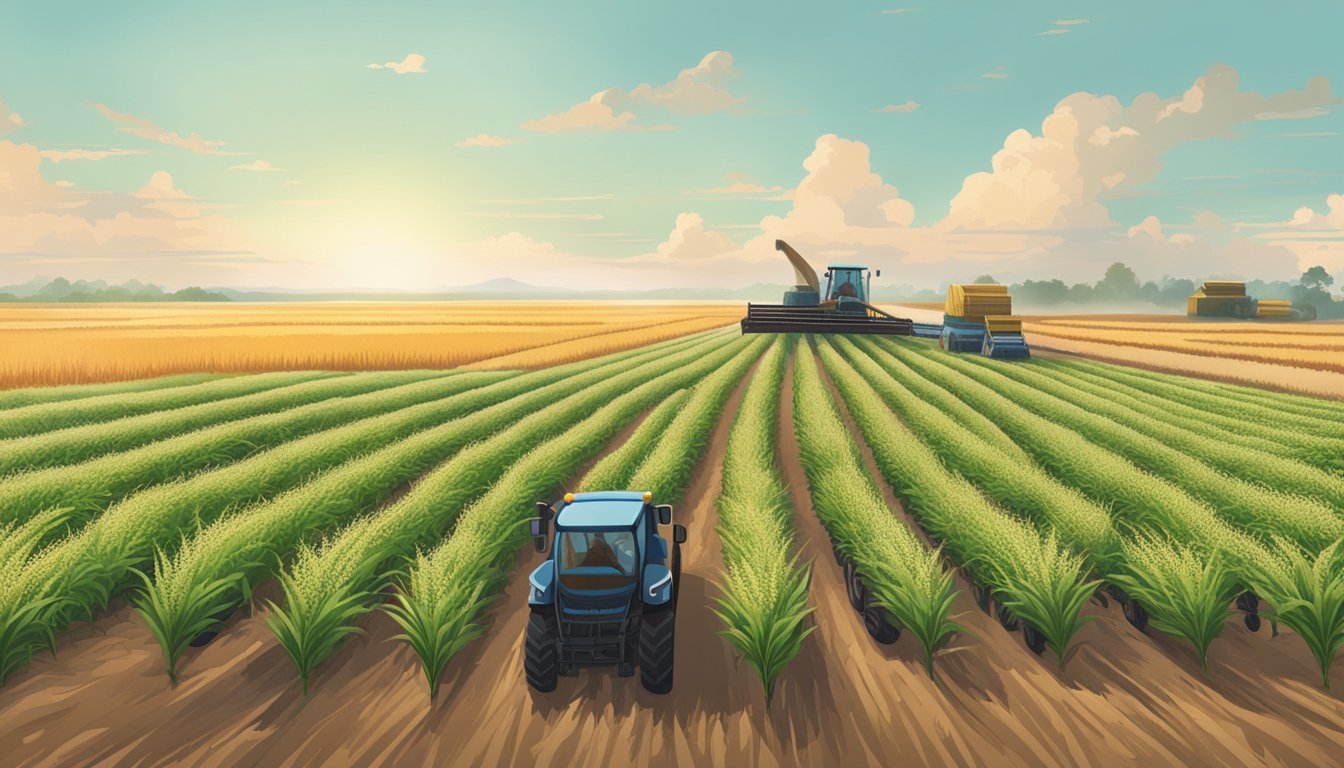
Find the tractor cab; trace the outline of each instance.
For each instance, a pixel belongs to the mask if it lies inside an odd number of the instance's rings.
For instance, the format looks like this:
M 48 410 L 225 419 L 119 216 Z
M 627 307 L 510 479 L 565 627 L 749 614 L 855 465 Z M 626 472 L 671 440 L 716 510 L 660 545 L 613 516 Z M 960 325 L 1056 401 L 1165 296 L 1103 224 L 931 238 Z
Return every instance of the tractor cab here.
M 667 692 L 671 689 L 673 624 L 680 569 L 680 544 L 686 540 L 685 527 L 671 524 L 672 506 L 652 504 L 652 494 L 632 492 L 598 492 L 567 495 L 553 506 L 540 501 L 531 527 L 536 549 L 548 557 L 530 576 L 529 604 L 531 612 L 525 641 L 525 670 L 529 684 L 541 691 L 554 690 L 559 674 L 576 675 L 580 666 L 617 665 L 622 676 L 633 675 L 636 664 L 641 668 L 645 687 L 654 692 Z M 660 526 L 671 525 L 672 542 L 660 534 Z
M 867 267 L 856 265 L 829 265 L 825 274 L 827 282 L 823 300 L 838 302 L 838 310 L 861 313 L 865 311 L 865 305 L 869 302 L 871 274 Z M 877 274 L 880 278 L 880 269 Z

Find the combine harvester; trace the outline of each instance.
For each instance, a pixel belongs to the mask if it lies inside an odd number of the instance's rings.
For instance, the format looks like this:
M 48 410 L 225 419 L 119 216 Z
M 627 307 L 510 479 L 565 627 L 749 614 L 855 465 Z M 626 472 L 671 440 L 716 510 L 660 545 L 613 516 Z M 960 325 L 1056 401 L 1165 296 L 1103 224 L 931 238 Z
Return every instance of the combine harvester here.
M 1245 282 L 1209 280 L 1204 282 L 1199 290 L 1189 297 L 1187 314 L 1191 317 L 1205 317 L 1247 319 L 1274 319 L 1291 321 L 1316 320 L 1315 308 L 1309 305 L 1294 306 L 1288 300 L 1258 300 L 1247 295 Z
M 916 336 L 938 339 L 940 348 L 954 352 L 971 352 L 994 358 L 1030 358 L 1030 351 L 1022 332 L 1020 318 L 1011 315 L 1011 299 L 1006 286 L 994 284 L 955 284 L 948 287 L 943 324 L 915 324 L 914 332 Z
M 777 240 L 774 247 L 786 255 L 794 268 L 797 280 L 795 287 L 785 292 L 782 304 L 748 304 L 747 316 L 741 321 L 742 333 L 843 333 L 913 336 L 912 320 L 895 317 L 869 303 L 871 274 L 867 267 L 854 265 L 829 265 L 825 274 L 827 284 L 823 293 L 816 271 L 784 240 Z

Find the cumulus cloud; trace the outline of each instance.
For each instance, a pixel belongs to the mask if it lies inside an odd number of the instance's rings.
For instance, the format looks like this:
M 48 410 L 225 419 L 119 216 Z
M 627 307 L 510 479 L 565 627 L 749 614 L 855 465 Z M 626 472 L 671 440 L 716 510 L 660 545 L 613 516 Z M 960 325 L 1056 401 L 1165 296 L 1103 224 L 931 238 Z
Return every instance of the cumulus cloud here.
M 1235 127 L 1274 114 L 1288 114 L 1335 104 L 1327 78 L 1314 78 L 1305 88 L 1267 96 L 1240 89 L 1237 72 L 1229 66 L 1214 66 L 1179 97 L 1164 99 L 1153 93 L 1140 94 L 1127 107 L 1114 97 L 1079 92 L 1062 99 L 1043 121 L 1039 137 L 1022 128 L 1011 133 L 991 160 L 991 171 L 967 176 L 959 193 L 953 198 L 944 227 L 965 229 L 1006 228 L 1043 229 L 1067 227 L 1093 228 L 1113 226 L 1102 199 L 1132 190 L 1154 178 L 1161 169 L 1161 159 L 1168 151 L 1181 144 L 1214 138 L 1235 138 Z
M 427 73 L 423 66 L 427 60 L 425 56 L 417 53 L 410 53 L 399 62 L 391 61 L 380 64 L 374 63 L 365 66 L 370 69 L 388 69 L 399 75 Z
M 1073 19 L 1058 19 L 1053 22 L 1054 26 L 1036 34 L 1039 36 L 1049 36 L 1066 34 L 1070 32 L 1073 28 L 1090 23 L 1090 19 L 1082 18 L 1077 18 Z
M 1164 234 L 1162 223 L 1157 216 L 1149 215 L 1138 224 L 1128 229 L 1129 238 L 1146 237 L 1155 242 L 1177 244 L 1193 242 L 1194 238 L 1190 235 L 1179 233 L 1168 237 Z
M 454 144 L 455 147 L 464 148 L 476 147 L 477 148 L 496 148 L 512 144 L 520 143 L 518 139 L 508 138 L 492 135 L 485 133 L 466 138 Z
M 230 166 L 228 170 L 236 171 L 255 172 L 286 172 L 286 169 L 274 167 L 268 161 L 262 160 L 257 160 L 252 162 Z
M 1266 224 L 1239 223 L 1234 226 L 1237 231 L 1250 232 L 1253 240 L 1289 250 L 1297 256 L 1299 265 L 1303 268 L 1319 265 L 1336 274 L 1344 272 L 1344 194 L 1327 195 L 1323 212 L 1308 206 L 1299 207 L 1288 220 Z
M 57 163 L 68 160 L 86 160 L 97 161 L 112 157 L 139 155 L 147 154 L 147 150 L 133 150 L 119 149 L 97 150 L 73 149 L 71 150 L 42 150 L 40 154 L 42 158 Z
M 723 175 L 724 186 L 689 190 L 683 194 L 692 195 L 766 195 L 777 194 L 784 191 L 783 187 L 779 185 L 765 186 L 754 180 L 749 174 L 735 172 Z M 768 199 L 784 199 L 779 196 Z
M 211 155 L 242 155 L 248 153 L 225 151 L 222 147 L 226 146 L 226 141 L 206 139 L 194 132 L 186 136 L 162 128 L 147 118 L 141 118 L 129 113 L 118 113 L 102 103 L 95 103 L 90 106 L 109 121 L 120 126 L 118 130 L 147 140 L 178 147 L 195 153 Z
M 0 137 L 27 125 L 18 113 L 10 111 L 6 105 L 3 99 L 0 99 Z
M 905 113 L 912 112 L 919 108 L 920 104 L 912 99 L 899 104 L 889 104 L 873 111 L 884 113 Z
M 0 256 L 8 273 L 33 275 L 50 271 L 50 265 L 58 264 L 71 275 L 104 276 L 106 264 L 153 262 L 159 264 L 177 254 L 191 254 L 193 259 L 208 254 L 223 262 L 247 250 L 228 223 L 216 216 L 202 214 L 206 206 L 176 186 L 168 172 L 154 173 L 143 187 L 134 193 L 80 192 L 59 183 L 48 183 L 41 174 L 42 153 L 36 146 L 0 141 L 0 177 L 7 181 L 0 185 Z M 168 262 L 166 276 L 182 265 L 178 262 Z
M 732 55 L 725 51 L 714 51 L 704 56 L 697 66 L 682 70 L 672 81 L 659 85 L 641 84 L 629 91 L 618 88 L 605 89 L 563 111 L 522 123 L 523 129 L 536 132 L 642 130 L 667 130 L 672 127 L 666 124 L 648 125 L 638 123 L 637 110 L 648 108 L 683 115 L 700 115 L 723 111 L 739 106 L 746 98 L 733 95 L 727 88 L 727 83 L 738 75 Z

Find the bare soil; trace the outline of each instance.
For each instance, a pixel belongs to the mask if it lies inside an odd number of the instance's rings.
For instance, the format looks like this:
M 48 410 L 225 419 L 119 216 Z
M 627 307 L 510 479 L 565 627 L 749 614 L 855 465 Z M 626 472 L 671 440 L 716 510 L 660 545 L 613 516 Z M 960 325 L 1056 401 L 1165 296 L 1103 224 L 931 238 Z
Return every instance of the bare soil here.
M 183 659 L 181 684 L 169 687 L 159 646 L 134 611 L 121 604 L 61 641 L 56 658 L 44 654 L 0 692 L 0 763 L 17 766 L 122 765 L 761 765 L 1336 765 L 1344 745 L 1344 702 L 1319 687 L 1315 665 L 1296 636 L 1252 634 L 1233 621 L 1215 645 L 1208 678 L 1187 647 L 1165 638 L 1144 636 L 1126 623 L 1116 606 L 1087 608 L 1097 618 L 1080 633 L 1081 646 L 1062 674 L 1052 656 L 1037 657 L 961 594 L 954 610 L 968 631 L 938 657 L 934 679 L 925 674 L 917 645 L 908 635 L 886 648 L 871 641 L 847 601 L 827 537 L 812 510 L 792 428 L 792 362 L 782 397 L 778 452 L 795 509 L 800 555 L 812 564 L 816 630 L 780 679 L 773 707 L 767 710 L 756 674 L 722 640 L 712 606 L 723 565 L 715 528 L 723 451 L 743 387 L 731 397 L 676 516 L 689 528 L 679 608 L 676 687 L 670 696 L 652 696 L 611 670 L 584 671 L 549 694 L 535 694 L 523 680 L 521 638 L 526 619 L 526 576 L 537 560 L 523 552 L 482 636 L 450 662 L 438 699 L 431 703 L 418 663 L 381 611 L 318 673 L 310 697 L 302 699 L 290 661 L 264 624 L 264 612 L 238 618 L 216 641 Z

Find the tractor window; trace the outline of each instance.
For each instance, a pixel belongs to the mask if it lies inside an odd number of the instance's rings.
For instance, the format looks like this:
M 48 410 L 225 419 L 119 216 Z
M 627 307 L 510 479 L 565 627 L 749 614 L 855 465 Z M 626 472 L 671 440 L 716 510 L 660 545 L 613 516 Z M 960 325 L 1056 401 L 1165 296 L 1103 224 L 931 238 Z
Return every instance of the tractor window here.
M 562 533 L 560 564 L 562 572 L 580 568 L 610 568 L 625 576 L 633 576 L 638 566 L 635 534 L 631 531 L 599 532 L 570 532 Z
M 859 281 L 860 272 L 849 270 L 835 270 L 834 275 L 831 299 L 839 299 L 843 297 L 856 298 L 861 295 L 861 285 Z

